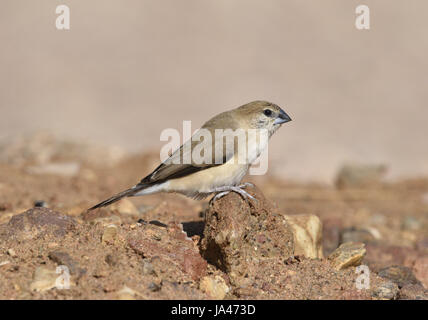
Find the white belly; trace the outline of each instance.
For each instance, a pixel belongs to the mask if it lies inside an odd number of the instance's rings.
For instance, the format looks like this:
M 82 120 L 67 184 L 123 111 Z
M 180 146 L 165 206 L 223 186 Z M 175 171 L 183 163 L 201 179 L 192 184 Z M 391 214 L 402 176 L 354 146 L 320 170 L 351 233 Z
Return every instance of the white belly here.
M 230 186 L 238 185 L 247 172 L 249 165 L 243 164 L 233 163 L 233 158 L 225 164 L 213 167 L 191 174 L 188 176 L 177 179 L 170 180 L 167 185 L 164 186 L 166 192 L 177 192 L 192 196 L 199 193 L 206 194 L 213 193 L 217 187 Z

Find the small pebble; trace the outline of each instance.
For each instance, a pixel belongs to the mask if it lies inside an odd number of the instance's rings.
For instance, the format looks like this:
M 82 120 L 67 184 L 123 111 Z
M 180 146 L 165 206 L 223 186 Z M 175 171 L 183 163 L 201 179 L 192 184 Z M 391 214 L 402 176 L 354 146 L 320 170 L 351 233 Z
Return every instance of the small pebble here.
M 116 225 L 112 224 L 111 224 L 107 226 L 106 227 L 102 236 L 102 242 L 105 243 L 113 243 L 115 240 L 118 232 L 118 228 Z
M 147 261 L 143 261 L 143 274 L 147 275 L 151 275 L 155 274 L 154 268 L 152 264 L 151 263 Z
M 358 266 L 361 262 L 365 255 L 366 251 L 364 243 L 354 242 L 348 242 L 339 246 L 328 258 L 336 270 L 341 270 L 353 266 Z
M 153 292 L 156 292 L 161 290 L 161 286 L 153 282 L 149 284 L 148 289 Z
M 379 286 L 372 291 L 372 297 L 376 299 L 385 300 L 394 300 L 398 298 L 399 289 L 397 285 L 391 281 L 389 281 Z
M 7 260 L 5 261 L 0 262 L 0 267 L 6 265 L 10 263 L 11 262 Z
M 17 256 L 15 251 L 13 251 L 15 250 L 11 248 L 7 250 L 7 254 L 12 257 L 16 257 Z
M 220 300 L 224 299 L 227 294 L 230 290 L 223 278 L 220 276 L 206 276 L 201 279 L 200 284 L 200 289 L 213 299 Z

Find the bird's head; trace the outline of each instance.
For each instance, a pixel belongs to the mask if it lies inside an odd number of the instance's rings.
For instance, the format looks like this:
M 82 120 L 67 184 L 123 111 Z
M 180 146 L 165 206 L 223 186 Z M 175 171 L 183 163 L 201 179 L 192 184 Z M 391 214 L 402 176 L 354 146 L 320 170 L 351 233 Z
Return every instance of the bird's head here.
M 236 109 L 236 112 L 246 128 L 251 129 L 265 129 L 269 131 L 270 135 L 274 133 L 282 124 L 288 122 L 292 120 L 287 113 L 283 110 L 277 105 L 266 101 L 253 101 Z

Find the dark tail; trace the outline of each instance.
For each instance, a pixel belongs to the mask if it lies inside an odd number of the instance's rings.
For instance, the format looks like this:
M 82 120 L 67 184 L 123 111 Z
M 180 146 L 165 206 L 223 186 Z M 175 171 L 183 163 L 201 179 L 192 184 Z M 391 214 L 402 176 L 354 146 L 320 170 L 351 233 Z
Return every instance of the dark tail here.
M 107 206 L 125 197 L 128 197 L 133 195 L 145 188 L 147 187 L 147 184 L 137 184 L 137 185 L 131 188 L 117 194 L 107 199 L 88 209 L 87 211 L 89 211 L 102 207 Z

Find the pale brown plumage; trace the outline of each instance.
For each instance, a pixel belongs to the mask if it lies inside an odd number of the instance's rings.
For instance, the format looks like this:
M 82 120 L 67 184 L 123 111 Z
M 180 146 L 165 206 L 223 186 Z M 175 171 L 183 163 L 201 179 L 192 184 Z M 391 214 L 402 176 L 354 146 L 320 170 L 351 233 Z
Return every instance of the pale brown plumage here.
M 178 149 L 167 159 L 162 163 L 150 174 L 141 180 L 137 185 L 114 196 L 87 210 L 91 210 L 108 205 L 126 196 L 133 196 L 161 192 L 177 192 L 197 199 L 201 199 L 212 193 L 224 192 L 229 187 L 238 193 L 236 186 L 242 179 L 251 163 L 241 164 L 236 162 L 238 148 L 227 148 L 225 139 L 222 143 L 214 143 L 214 141 L 199 141 L 195 139 L 199 132 L 209 131 L 214 138 L 216 129 L 229 129 L 233 130 L 242 129 L 266 129 L 269 133 L 269 137 L 278 129 L 281 124 L 292 120 L 281 108 L 274 104 L 266 101 L 255 101 L 229 111 L 223 112 L 206 122 L 196 134 Z M 212 160 L 208 163 L 196 163 L 191 156 L 188 163 L 182 163 L 188 152 L 192 152 L 196 146 L 202 143 L 213 143 Z M 215 155 L 219 152 L 221 147 L 223 157 L 215 160 Z M 257 149 L 257 153 L 252 158 L 257 158 L 260 153 Z

